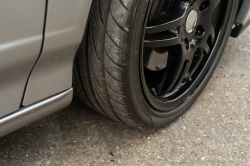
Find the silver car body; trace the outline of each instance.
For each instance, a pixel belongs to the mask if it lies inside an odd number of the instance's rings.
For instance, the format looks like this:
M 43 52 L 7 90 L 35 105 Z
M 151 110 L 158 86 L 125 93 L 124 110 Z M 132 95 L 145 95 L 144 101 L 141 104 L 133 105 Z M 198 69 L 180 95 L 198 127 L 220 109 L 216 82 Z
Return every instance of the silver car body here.
M 73 98 L 72 78 L 74 57 L 83 37 L 88 18 L 92 0 L 76 0 L 72 1 L 62 0 L 55 0 L 51 1 L 45 0 L 24 0 L 20 1 L 8 0 L 1 0 L 0 5 L 0 96 L 0 137 L 9 133 L 19 128 L 68 106 Z M 249 24 L 249 15 L 247 16 L 250 6 L 249 0 L 246 0 L 242 3 L 247 3 L 241 9 L 237 18 L 237 25 L 241 26 L 241 31 Z

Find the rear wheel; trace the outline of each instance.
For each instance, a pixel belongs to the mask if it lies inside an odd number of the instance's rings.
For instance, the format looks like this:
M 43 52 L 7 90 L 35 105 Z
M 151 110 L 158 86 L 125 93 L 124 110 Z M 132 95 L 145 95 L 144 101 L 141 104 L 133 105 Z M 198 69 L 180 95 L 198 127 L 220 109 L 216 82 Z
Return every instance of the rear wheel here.
M 94 0 L 91 10 L 87 36 L 84 39 L 79 49 L 75 66 L 76 83 L 78 88 L 77 94 L 80 99 L 84 99 L 87 104 L 101 113 L 113 119 L 138 128 L 155 128 L 164 126 L 180 116 L 184 112 L 188 109 L 197 98 L 205 87 L 216 67 L 222 54 L 228 39 L 233 23 L 237 9 L 238 1 L 236 0 L 229 1 L 225 0 L 151 0 Z

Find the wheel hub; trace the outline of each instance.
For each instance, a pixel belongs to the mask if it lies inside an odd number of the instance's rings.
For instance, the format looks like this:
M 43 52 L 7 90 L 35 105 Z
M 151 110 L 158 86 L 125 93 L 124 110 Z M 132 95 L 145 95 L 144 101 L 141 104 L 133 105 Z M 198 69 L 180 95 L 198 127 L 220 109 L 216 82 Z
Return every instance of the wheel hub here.
M 186 21 L 186 29 L 187 33 L 192 33 L 195 28 L 197 24 L 198 18 L 198 14 L 197 10 L 193 9 L 189 14 Z

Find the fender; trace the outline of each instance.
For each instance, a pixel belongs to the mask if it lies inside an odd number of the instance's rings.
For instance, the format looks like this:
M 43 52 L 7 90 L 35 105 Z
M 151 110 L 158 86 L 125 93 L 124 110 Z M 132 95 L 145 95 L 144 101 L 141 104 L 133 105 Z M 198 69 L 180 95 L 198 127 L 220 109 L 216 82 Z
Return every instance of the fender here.
M 72 77 L 73 63 L 76 52 L 82 40 L 90 9 L 93 0 L 80 0 L 68 1 L 54 0 L 52 1 L 48 1 L 46 24 L 44 38 L 44 43 L 42 52 L 29 78 L 24 96 L 22 105 L 27 106 L 31 104 L 53 95 L 64 91 L 72 87 Z

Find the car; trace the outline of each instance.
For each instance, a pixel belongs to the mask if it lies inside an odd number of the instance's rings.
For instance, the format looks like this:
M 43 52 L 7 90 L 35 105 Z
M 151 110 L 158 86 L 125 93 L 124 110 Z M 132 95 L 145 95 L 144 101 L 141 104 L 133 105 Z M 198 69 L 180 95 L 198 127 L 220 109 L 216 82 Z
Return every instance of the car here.
M 60 0 L 41 0 L 37 1 L 31 0 L 16 1 L 12 0 L 2 0 L 0 4 L 0 112 L 0 136 L 3 136 L 26 125 L 64 108 L 70 104 L 74 95 L 92 109 L 116 121 L 141 129 L 156 129 L 167 125 L 183 114 L 195 101 L 201 93 L 210 79 L 221 57 L 230 36 L 237 38 L 250 23 L 250 1 L 246 0 L 113 0 L 76 0 L 72 1 Z

